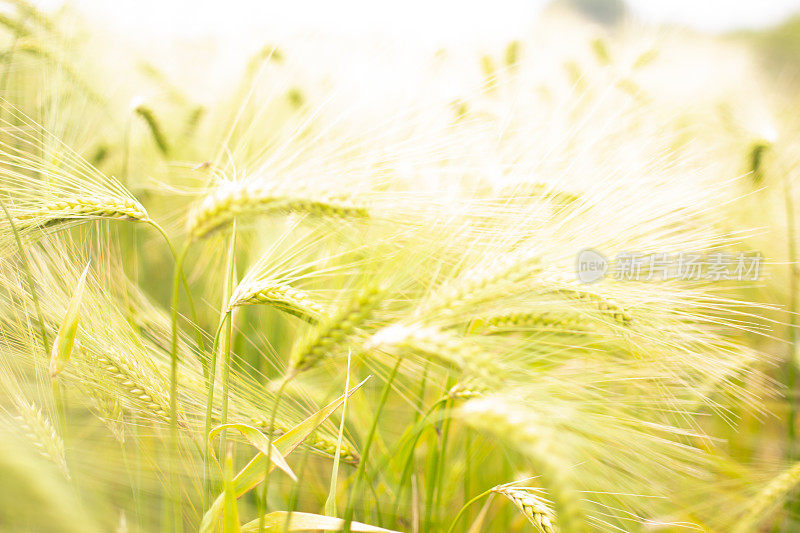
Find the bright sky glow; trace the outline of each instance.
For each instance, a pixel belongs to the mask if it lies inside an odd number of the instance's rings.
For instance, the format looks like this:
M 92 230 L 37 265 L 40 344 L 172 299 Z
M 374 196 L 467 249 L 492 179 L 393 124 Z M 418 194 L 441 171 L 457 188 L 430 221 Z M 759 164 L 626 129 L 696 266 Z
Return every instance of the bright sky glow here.
M 313 32 L 328 35 L 362 36 L 376 34 L 390 37 L 396 35 L 407 39 L 448 42 L 488 38 L 500 34 L 504 37 L 522 32 L 547 2 L 543 0 L 495 0 L 480 2 L 465 0 L 396 0 L 392 1 L 358 0 L 284 0 L 279 2 L 274 0 L 130 0 L 74 0 L 69 2 L 85 13 L 103 20 L 107 25 L 143 33 L 187 37 L 237 35 L 246 32 L 269 32 L 278 38 L 293 34 Z M 755 1 L 715 0 L 628 0 L 628 4 L 641 19 L 652 22 L 672 22 L 710 31 L 760 27 L 776 23 L 792 13 L 800 13 L 800 0 L 759 0 Z M 53 8 L 63 4 L 64 0 L 37 0 L 42 7 Z

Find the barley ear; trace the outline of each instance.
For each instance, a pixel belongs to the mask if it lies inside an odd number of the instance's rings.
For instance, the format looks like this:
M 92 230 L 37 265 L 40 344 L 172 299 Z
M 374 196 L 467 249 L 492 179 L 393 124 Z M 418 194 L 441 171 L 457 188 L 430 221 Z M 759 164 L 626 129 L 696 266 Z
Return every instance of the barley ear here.
M 782 503 L 787 496 L 800 482 L 800 461 L 770 481 L 751 502 L 748 508 L 738 523 L 734 533 L 745 533 L 756 530 L 758 525 L 769 516 L 769 511 Z

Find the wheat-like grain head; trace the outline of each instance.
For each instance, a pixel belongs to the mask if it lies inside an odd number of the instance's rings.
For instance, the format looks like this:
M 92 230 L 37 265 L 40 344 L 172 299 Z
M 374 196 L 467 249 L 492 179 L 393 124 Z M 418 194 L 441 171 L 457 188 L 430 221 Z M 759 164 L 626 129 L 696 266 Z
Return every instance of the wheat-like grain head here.
M 16 419 L 22 432 L 34 445 L 42 456 L 56 465 L 67 478 L 69 474 L 65 457 L 63 441 L 56 431 L 55 427 L 48 417 L 38 408 L 33 403 L 28 401 L 21 396 L 15 396 L 17 411 Z
M 345 195 L 331 195 L 299 190 L 286 190 L 273 184 L 257 182 L 228 182 L 207 195 L 193 211 L 189 219 L 188 230 L 193 239 L 199 239 L 228 224 L 240 216 L 252 216 L 258 214 L 281 213 L 297 213 L 322 217 L 350 219 L 362 219 L 368 216 L 367 208 L 350 199 Z
M 504 485 L 495 488 L 493 491 L 506 497 L 513 503 L 535 528 L 540 533 L 557 533 L 558 531 L 556 516 L 547 501 L 543 498 L 536 494 L 534 490 L 516 486 Z

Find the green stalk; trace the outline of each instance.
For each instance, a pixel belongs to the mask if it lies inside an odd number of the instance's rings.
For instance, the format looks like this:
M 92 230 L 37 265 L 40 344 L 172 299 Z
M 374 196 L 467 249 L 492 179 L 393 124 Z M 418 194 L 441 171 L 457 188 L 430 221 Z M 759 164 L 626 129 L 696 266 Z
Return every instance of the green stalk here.
M 27 283 L 38 321 L 45 355 L 50 356 L 50 345 L 45 322 L 32 273 L 30 267 L 27 254 L 18 231 L 9 212 L 6 207 L 4 202 L 0 198 L 0 207 L 8 221 L 13 233 Z M 66 406 L 60 384 L 55 378 L 51 378 L 51 390 L 56 416 L 56 425 L 63 440 L 66 438 Z
M 462 507 L 454 519 L 447 531 L 447 533 L 452 533 L 461 517 L 470 506 L 479 500 L 491 493 L 493 489 L 489 489 L 471 499 L 466 503 Z
M 440 437 L 438 428 L 431 436 L 432 442 L 432 452 L 429 456 L 425 476 L 427 482 L 426 491 L 425 516 L 422 531 L 426 532 L 430 531 L 433 514 L 433 500 L 436 484 L 436 474 L 438 470 L 437 466 L 439 461 L 440 449 L 439 445 Z
M 175 261 L 171 301 L 171 354 L 170 377 L 170 447 L 176 458 L 179 456 L 178 428 L 177 419 L 177 388 L 178 366 L 178 325 L 180 282 L 183 263 L 189 246 L 184 246 Z M 181 508 L 181 489 L 173 472 L 171 477 L 173 509 L 173 531 L 182 531 Z
M 13 233 L 22 265 L 25 273 L 27 282 L 38 320 L 44 348 L 45 354 L 49 355 L 50 350 L 50 346 L 45 322 L 41 308 L 26 251 L 21 240 L 19 233 L 8 210 L 7 209 L 4 202 L 0 198 L 0 205 L 8 221 Z
M 410 446 L 402 472 L 400 482 L 397 493 L 395 497 L 393 508 L 399 510 L 405 487 L 409 485 L 413 468 L 414 458 L 414 454 L 416 447 L 428 424 L 428 420 L 435 410 L 444 403 L 445 399 L 439 399 L 434 403 L 414 426 L 414 438 Z
M 20 37 L 20 32 L 17 28 L 14 33 L 14 38 L 10 48 L 4 55 L 4 67 L 2 77 L 0 80 L 0 91 L 6 95 L 8 94 L 7 89 L 8 80 L 10 75 L 11 64 L 13 60 Z M 20 21 L 20 28 L 27 21 L 27 17 L 22 17 Z
M 470 459 L 472 444 L 472 434 L 469 428 L 465 427 L 464 429 L 465 433 L 465 450 L 464 454 L 465 460 L 465 470 L 463 484 L 463 492 L 465 499 L 471 491 L 470 487 L 471 479 L 471 459 Z M 469 520 L 469 511 L 467 511 L 467 519 L 464 528 L 465 533 L 466 533 L 468 528 L 467 524 Z
M 290 531 L 291 517 L 297 506 L 297 505 L 301 483 L 294 483 L 290 496 L 287 508 L 286 518 L 282 526 L 282 533 L 287 533 Z M 298 479 L 303 479 L 306 469 L 310 453 L 308 448 L 306 448 L 303 453 L 302 459 L 298 473 Z
M 789 459 L 794 460 L 796 453 L 795 439 L 796 433 L 796 417 L 797 409 L 796 382 L 799 362 L 797 351 L 797 320 L 796 316 L 797 302 L 797 289 L 798 271 L 795 229 L 791 186 L 789 181 L 785 176 L 783 182 L 787 228 L 787 246 L 790 264 L 789 295 L 788 315 L 789 319 L 789 365 L 788 390 L 790 397 L 790 411 L 788 423 L 789 451 Z
M 361 460 L 359 463 L 353 484 L 350 492 L 344 517 L 344 533 L 350 533 L 354 512 L 354 503 L 355 497 L 358 493 L 362 479 L 365 476 L 366 466 L 368 462 L 370 449 L 374 438 L 377 432 L 377 428 L 382 411 L 385 405 L 392 387 L 393 383 L 403 359 L 399 357 L 384 387 L 373 419 L 372 424 L 363 448 Z
M 451 417 L 447 414 L 443 424 L 441 442 L 441 451 L 437 458 L 438 462 L 436 476 L 436 486 L 435 499 L 433 508 L 435 521 L 439 520 L 439 511 L 441 511 L 442 500 L 444 492 L 443 488 L 444 478 L 444 469 L 446 461 L 446 456 L 451 424 Z M 453 400 L 449 398 L 445 405 L 445 409 L 451 408 Z
M 228 414 L 230 370 L 232 354 L 232 336 L 233 330 L 232 313 L 227 312 L 227 308 L 234 285 L 235 265 L 236 224 L 234 220 L 231 232 L 226 269 L 226 283 L 224 293 L 222 306 L 225 325 L 223 329 L 222 345 L 223 361 L 221 369 L 222 391 L 222 395 L 221 424 L 227 424 Z M 222 450 L 227 445 L 227 431 L 223 430 L 220 434 L 220 444 Z
M 328 496 L 324 506 L 325 514 L 329 516 L 335 516 L 338 514 L 336 502 L 336 492 L 342 442 L 347 412 L 348 396 L 345 396 L 342 408 L 342 417 L 339 429 L 337 443 L 337 448 L 334 457 Z M 350 378 L 351 356 L 348 351 L 347 367 L 345 381 L 345 392 L 349 391 L 350 385 Z
M 174 246 L 163 228 L 152 219 L 147 222 L 162 236 L 170 251 L 177 269 L 180 276 L 180 280 L 186 294 L 191 314 L 191 318 L 194 323 L 197 339 L 197 347 L 200 354 L 204 353 L 204 342 L 202 333 L 199 327 L 198 317 L 187 279 L 183 271 L 183 265 L 188 248 L 188 243 L 178 255 Z
M 269 474 L 271 469 L 271 455 L 268 455 L 265 462 L 265 472 L 264 485 L 261 498 L 258 507 L 259 522 L 258 525 L 258 533 L 263 533 L 265 530 L 265 518 L 267 507 L 267 502 L 270 478 Z M 274 399 L 270 415 L 270 421 L 267 435 L 271 449 L 274 431 L 274 425 L 279 404 L 289 379 L 283 379 Z
M 217 359 L 217 355 L 219 340 L 222 330 L 226 323 L 226 318 L 231 314 L 228 312 L 220 319 L 219 324 L 214 336 L 208 367 L 208 372 L 206 377 L 207 393 L 204 439 L 208 436 L 211 431 L 213 422 L 213 407 L 216 373 Z M 206 498 L 210 495 L 211 466 L 209 460 L 209 454 L 205 450 L 203 454 L 204 468 L 204 476 L 203 507 L 205 508 L 207 502 Z
M 798 407 L 797 375 L 800 364 L 797 347 L 798 339 L 797 305 L 798 278 L 800 274 L 800 267 L 798 263 L 794 214 L 791 182 L 784 173 L 783 180 L 783 188 L 787 227 L 787 250 L 790 262 L 789 297 L 788 313 L 789 319 L 789 355 L 787 383 L 787 388 L 789 396 L 789 417 L 787 422 L 788 444 L 788 460 L 792 462 L 796 461 L 798 456 L 798 446 L 796 440 L 797 433 L 796 422 Z M 800 495 L 796 494 L 792 500 L 790 505 L 792 512 L 800 511 Z

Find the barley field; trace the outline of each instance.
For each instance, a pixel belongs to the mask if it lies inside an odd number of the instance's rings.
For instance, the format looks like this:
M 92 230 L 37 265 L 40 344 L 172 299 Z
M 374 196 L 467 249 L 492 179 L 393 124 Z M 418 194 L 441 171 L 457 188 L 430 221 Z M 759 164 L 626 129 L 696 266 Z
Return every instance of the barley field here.
M 800 532 L 800 430 L 798 322 L 800 163 L 800 18 L 764 29 L 712 33 L 634 20 L 620 1 L 556 1 L 525 30 L 493 43 L 428 47 L 390 39 L 321 35 L 228 39 L 126 37 L 75 7 L 53 9 L 28 0 L 1 0 L 0 5 L 0 531 L 7 532 L 502 532 Z

